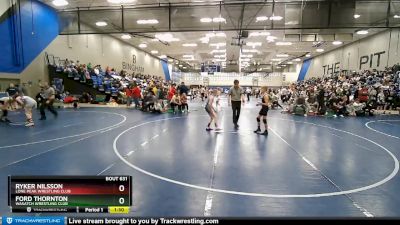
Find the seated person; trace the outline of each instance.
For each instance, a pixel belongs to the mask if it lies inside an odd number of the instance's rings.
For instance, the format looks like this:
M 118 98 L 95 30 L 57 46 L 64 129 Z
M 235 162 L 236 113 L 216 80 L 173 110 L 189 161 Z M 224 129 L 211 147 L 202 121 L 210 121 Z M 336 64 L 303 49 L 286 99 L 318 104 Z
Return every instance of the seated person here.
M 81 97 L 80 96 L 79 102 L 84 103 L 90 103 L 92 99 L 91 100 L 91 95 L 89 93 L 85 92 L 84 91 Z
M 171 109 L 173 110 L 173 113 L 176 113 L 176 109 L 178 106 L 178 110 L 181 111 L 181 103 L 180 98 L 178 92 L 176 92 L 174 96 L 172 98 L 170 102 Z
M 365 114 L 365 110 L 366 104 L 362 102 L 357 98 L 353 103 L 352 107 L 355 115 L 358 116 L 364 116 Z
M 156 102 L 155 96 L 153 92 L 154 91 L 149 90 L 147 93 L 147 94 L 144 98 L 142 102 L 142 111 L 151 111 L 154 106 L 155 100 Z
M 308 116 L 307 115 L 307 110 L 305 102 L 305 97 L 302 95 L 301 95 L 296 99 L 293 110 L 293 114 L 300 115 Z
M 64 104 L 73 104 L 74 109 L 75 108 L 78 108 L 78 100 L 77 98 L 73 96 L 68 94 L 64 99 Z
M 335 103 L 336 111 L 336 115 L 339 116 L 346 116 L 348 115 L 347 112 L 346 108 L 347 96 L 343 96 L 343 97 L 337 99 L 337 102 Z
M 308 112 L 312 113 L 317 112 L 318 104 L 316 96 L 312 93 L 311 93 L 309 97 L 308 97 L 306 102 L 307 110 Z
M 274 90 L 273 93 L 272 91 L 270 97 L 272 101 L 272 109 L 279 107 L 283 109 L 283 108 L 279 103 L 279 99 L 277 94 Z
M 158 113 L 163 113 L 167 111 L 167 109 L 168 108 L 164 107 L 163 100 L 157 100 L 155 104 L 154 103 L 154 107 L 153 112 Z

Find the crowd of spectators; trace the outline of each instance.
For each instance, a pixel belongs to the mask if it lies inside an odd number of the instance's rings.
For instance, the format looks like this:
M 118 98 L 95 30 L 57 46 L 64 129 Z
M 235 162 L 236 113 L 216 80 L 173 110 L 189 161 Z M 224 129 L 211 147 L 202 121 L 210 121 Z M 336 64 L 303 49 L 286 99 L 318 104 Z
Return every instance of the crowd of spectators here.
M 400 64 L 381 71 L 369 70 L 347 74 L 343 73 L 334 76 L 314 78 L 297 82 L 279 89 L 270 89 L 269 93 L 273 108 L 285 108 L 284 112 L 307 116 L 308 115 L 330 115 L 335 117 L 372 115 L 378 111 L 383 114 L 400 108 Z M 129 74 L 124 71 L 116 72 L 113 68 L 107 67 L 103 70 L 100 65 L 92 66 L 90 62 L 88 65 L 67 60 L 57 69 L 66 73 L 72 78 L 83 83 L 87 83 L 110 97 L 105 100 L 114 99 L 116 102 L 126 104 L 145 111 L 158 112 L 166 112 L 169 108 L 173 112 L 188 111 L 188 97 L 199 96 L 203 101 L 209 91 L 204 87 L 190 89 L 183 83 L 178 85 L 170 81 L 166 81 L 160 77 L 140 74 Z M 259 89 L 246 88 L 245 93 L 250 101 L 250 95 L 259 96 Z M 85 92 L 78 101 L 83 102 L 93 102 L 93 96 Z
M 188 112 L 189 108 L 188 103 L 188 98 L 193 90 L 186 86 L 183 82 L 178 85 L 171 81 L 167 81 L 160 77 L 133 73 L 130 74 L 125 71 L 116 72 L 114 68 L 108 67 L 103 70 L 100 65 L 92 66 L 91 63 L 87 64 L 80 64 L 79 61 L 75 62 L 66 59 L 65 62 L 57 67 L 57 71 L 66 73 L 71 78 L 75 80 L 92 86 L 106 95 L 105 102 L 113 101 L 130 106 L 133 104 L 135 108 L 148 112 L 156 112 L 160 113 L 165 112 L 169 109 L 174 113 L 181 112 Z M 94 97 L 89 93 L 83 93 L 78 102 L 85 103 L 94 102 Z M 73 97 L 68 93 L 61 94 L 63 101 L 67 100 L 69 104 L 79 99 Z M 204 88 L 200 88 L 199 93 L 205 93 Z
M 287 103 L 286 112 L 301 115 L 331 115 L 334 117 L 375 115 L 378 112 L 383 114 L 392 112 L 396 113 L 400 106 L 400 92 L 399 88 L 400 82 L 400 66 L 396 65 L 382 71 L 372 70 L 367 70 L 359 72 L 355 72 L 346 75 L 342 73 L 338 75 L 330 77 L 314 78 L 302 81 L 292 84 L 288 87 L 284 87 L 279 90 L 280 99 L 283 103 Z M 273 99 L 277 99 L 276 92 L 270 91 Z

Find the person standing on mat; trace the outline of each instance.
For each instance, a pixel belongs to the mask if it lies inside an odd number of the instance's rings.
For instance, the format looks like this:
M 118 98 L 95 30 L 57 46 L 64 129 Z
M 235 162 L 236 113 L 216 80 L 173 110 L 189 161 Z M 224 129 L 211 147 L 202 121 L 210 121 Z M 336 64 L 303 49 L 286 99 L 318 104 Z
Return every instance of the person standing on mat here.
M 37 103 L 34 99 L 28 96 L 19 96 L 14 100 L 21 106 L 22 106 L 25 112 L 26 118 L 27 119 L 25 125 L 27 127 L 35 126 L 34 125 L 34 123 L 32 115 L 32 109 L 36 107 Z
M 262 101 L 256 104 L 259 106 L 261 105 L 262 107 L 257 118 L 257 123 L 258 127 L 257 130 L 253 131 L 256 133 L 260 133 L 263 135 L 268 135 L 268 131 L 267 116 L 269 108 L 270 102 L 269 96 L 267 92 L 268 88 L 264 86 L 264 87 L 261 88 L 261 97 Z M 265 127 L 265 130 L 262 134 L 260 128 L 261 118 L 263 122 Z
M 233 122 L 235 129 L 238 129 L 239 127 L 238 122 L 240 114 L 241 106 L 241 101 L 244 105 L 244 101 L 245 102 L 243 89 L 239 86 L 239 82 L 238 80 L 234 80 L 234 86 L 229 89 L 228 96 L 229 94 L 228 104 L 231 105 L 233 113 Z
M 40 106 L 40 110 L 41 118 L 38 120 L 46 120 L 45 109 L 47 108 L 56 118 L 58 115 L 58 114 L 56 110 L 54 109 L 53 105 L 55 97 L 55 92 L 54 88 L 50 87 L 47 82 L 43 84 L 42 99 L 43 97 L 42 102 Z
M 210 118 L 210 120 L 207 126 L 206 131 L 210 131 L 212 130 L 211 125 L 214 120 L 215 130 L 215 131 L 219 131 L 221 130 L 218 126 L 218 114 L 219 102 L 219 98 L 218 96 L 219 94 L 217 89 L 214 89 L 207 99 L 207 102 L 205 108 L 206 112 L 209 114 Z
M 7 117 L 8 115 L 8 109 L 10 102 L 10 98 L 8 97 L 2 97 L 4 98 L 0 98 L 0 122 L 12 123 L 11 122 Z

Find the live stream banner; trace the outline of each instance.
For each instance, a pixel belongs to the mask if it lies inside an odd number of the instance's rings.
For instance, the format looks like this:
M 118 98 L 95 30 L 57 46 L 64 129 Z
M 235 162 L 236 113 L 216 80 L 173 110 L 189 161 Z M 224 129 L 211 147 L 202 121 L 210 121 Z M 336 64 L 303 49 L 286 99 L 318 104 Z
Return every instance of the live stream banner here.
M 347 221 L 352 224 L 359 222 L 365 224 L 374 224 L 380 222 L 385 222 L 385 224 L 389 224 L 393 221 L 393 224 L 399 224 L 400 220 L 391 220 L 387 219 L 383 220 L 367 218 L 308 218 L 294 218 L 296 217 L 288 218 L 206 218 L 202 217 L 190 218 L 166 218 L 162 217 L 156 218 L 117 217 L 95 217 L 90 218 L 78 217 L 2 217 L 2 225 L 170 225 L 174 224 L 179 225 L 208 225 L 241 224 L 257 225 L 258 224 L 262 225 L 269 224 L 293 224 L 297 225 L 302 224 L 316 224 L 320 225 L 327 222 L 338 222 L 342 223 Z

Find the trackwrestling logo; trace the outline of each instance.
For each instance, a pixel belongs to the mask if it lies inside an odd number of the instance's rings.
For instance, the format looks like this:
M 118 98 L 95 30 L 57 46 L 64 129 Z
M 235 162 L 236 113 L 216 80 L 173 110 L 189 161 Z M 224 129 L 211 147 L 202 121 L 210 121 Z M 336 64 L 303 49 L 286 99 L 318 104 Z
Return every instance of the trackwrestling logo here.
M 6 221 L 8 225 L 9 224 L 12 224 L 13 220 L 11 217 L 7 217 Z

